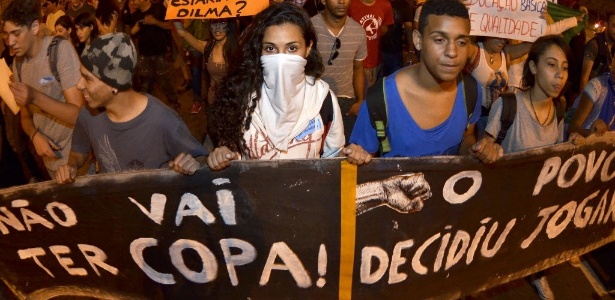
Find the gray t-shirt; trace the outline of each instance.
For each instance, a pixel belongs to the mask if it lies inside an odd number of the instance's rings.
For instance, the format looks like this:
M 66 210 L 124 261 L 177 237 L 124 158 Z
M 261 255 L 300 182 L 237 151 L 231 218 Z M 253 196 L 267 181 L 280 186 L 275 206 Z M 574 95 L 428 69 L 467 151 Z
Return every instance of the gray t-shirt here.
M 89 153 L 92 149 L 99 164 L 101 174 L 133 170 L 165 168 L 168 162 L 182 152 L 197 157 L 206 155 L 206 151 L 198 141 L 194 138 L 186 125 L 180 117 L 167 106 L 151 95 L 147 95 L 148 101 L 146 108 L 142 113 L 130 121 L 120 123 L 112 122 L 104 112 L 93 116 L 84 107 L 80 112 L 75 128 L 72 145 L 73 151 L 79 153 Z
M 60 102 L 66 102 L 63 94 L 63 90 L 76 86 L 80 78 L 80 60 L 74 48 L 68 40 L 62 40 L 58 45 L 57 69 L 60 80 L 59 82 L 52 74 L 49 64 L 49 58 L 47 55 L 47 49 L 53 37 L 45 37 L 42 42 L 41 48 L 37 55 L 30 60 L 25 57 L 16 58 L 13 64 L 13 72 L 17 81 L 22 82 Z M 28 106 L 32 112 L 34 125 L 39 129 L 39 132 L 49 138 L 61 148 L 62 159 L 43 157 L 46 167 L 50 170 L 56 170 L 58 166 L 66 164 L 70 151 L 70 143 L 72 132 L 72 127 L 53 116 L 43 111 L 35 105 Z M 21 71 L 17 72 L 17 60 L 24 60 L 21 64 Z
M 332 65 L 328 65 L 328 61 L 334 51 L 333 46 L 335 42 L 335 38 L 327 28 L 322 17 L 321 12 L 311 18 L 312 22 L 317 33 L 318 46 L 318 50 L 321 54 L 325 70 L 321 79 L 328 83 L 331 90 L 335 93 L 337 97 L 355 98 L 353 83 L 353 67 L 354 61 L 363 61 L 367 56 L 367 46 L 365 30 L 361 26 L 361 25 L 348 16 L 344 27 L 337 37 L 341 42 L 341 46 L 337 50 L 339 53 L 337 58 L 332 61 Z
M 528 107 L 523 99 L 526 97 L 524 92 L 515 93 L 517 104 L 517 109 L 514 122 L 508 130 L 506 136 L 502 142 L 502 146 L 505 154 L 522 151 L 533 148 L 553 145 L 563 141 L 564 125 L 563 121 L 559 122 L 555 116 L 552 121 L 544 126 L 540 125 L 534 118 L 530 107 Z M 498 136 L 501 126 L 502 99 L 500 96 L 492 105 L 490 112 L 486 131 L 494 137 Z M 551 114 L 556 114 L 555 109 L 555 105 Z

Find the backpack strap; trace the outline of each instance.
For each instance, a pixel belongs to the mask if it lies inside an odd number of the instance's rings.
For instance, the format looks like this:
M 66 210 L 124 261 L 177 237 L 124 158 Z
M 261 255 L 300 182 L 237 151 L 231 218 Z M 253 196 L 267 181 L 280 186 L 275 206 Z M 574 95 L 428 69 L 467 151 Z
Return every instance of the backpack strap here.
M 373 128 L 376 130 L 377 136 L 380 142 L 379 151 L 379 156 L 381 157 L 385 154 L 391 151 L 390 145 L 386 135 L 387 117 L 388 116 L 385 92 L 385 81 L 386 77 L 376 80 L 375 84 L 368 88 L 365 99 L 371 122 Z
M 502 110 L 500 120 L 501 124 L 501 128 L 496 138 L 496 143 L 501 144 L 507 134 L 508 129 L 510 128 L 514 121 L 516 116 L 517 107 L 517 103 L 515 94 L 511 93 L 504 93 L 499 96 L 502 98 Z
M 64 38 L 60 36 L 54 36 L 52 40 L 47 49 L 47 55 L 49 59 L 49 64 L 52 74 L 56 80 L 60 83 L 60 78 L 57 67 L 58 61 L 59 45 L 62 40 L 64 40 Z
M 323 124 L 324 128 L 324 132 L 322 137 L 320 154 L 322 155 L 323 151 L 324 151 L 325 141 L 332 124 L 334 112 L 333 111 L 333 104 L 332 100 L 331 91 L 329 90 L 320 109 L 320 114 Z
M 332 124 L 333 118 L 333 104 L 332 99 L 331 92 L 329 91 L 326 96 L 320 110 L 320 115 L 322 119 L 324 127 L 325 126 L 329 126 L 331 122 Z
M 47 54 L 49 62 L 49 66 L 53 76 L 60 84 L 60 78 L 57 67 L 58 62 L 59 44 L 64 38 L 60 36 L 54 36 L 47 49 Z M 23 81 L 21 75 L 21 70 L 23 63 L 24 59 L 15 59 L 15 64 L 18 76 L 20 81 Z
M 464 93 L 464 99 L 466 106 L 466 110 L 468 121 L 470 120 L 474 111 L 476 105 L 478 101 L 478 91 L 477 82 L 475 78 L 471 75 L 465 72 L 462 72 L 462 77 Z

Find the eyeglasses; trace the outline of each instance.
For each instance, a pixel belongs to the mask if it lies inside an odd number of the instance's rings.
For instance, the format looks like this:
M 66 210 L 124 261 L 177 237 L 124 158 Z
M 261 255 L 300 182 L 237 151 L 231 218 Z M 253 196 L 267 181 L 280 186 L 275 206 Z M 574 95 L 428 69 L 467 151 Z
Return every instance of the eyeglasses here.
M 336 37 L 335 42 L 332 47 L 331 53 L 328 61 L 328 65 L 332 65 L 334 60 L 338 57 L 339 53 L 338 50 L 341 46 L 341 42 L 339 38 Z

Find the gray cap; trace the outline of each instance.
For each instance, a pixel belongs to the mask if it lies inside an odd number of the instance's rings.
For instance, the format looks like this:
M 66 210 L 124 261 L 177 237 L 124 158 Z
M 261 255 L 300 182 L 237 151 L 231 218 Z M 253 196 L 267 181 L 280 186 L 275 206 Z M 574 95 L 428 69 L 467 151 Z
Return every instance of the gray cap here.
M 102 81 L 108 85 L 121 91 L 128 90 L 132 85 L 132 80 L 133 74 L 137 61 L 137 56 L 136 49 L 129 36 L 123 33 L 111 33 L 100 36 L 92 41 L 90 45 L 85 48 L 81 56 L 81 61 L 85 68 L 91 72 Z

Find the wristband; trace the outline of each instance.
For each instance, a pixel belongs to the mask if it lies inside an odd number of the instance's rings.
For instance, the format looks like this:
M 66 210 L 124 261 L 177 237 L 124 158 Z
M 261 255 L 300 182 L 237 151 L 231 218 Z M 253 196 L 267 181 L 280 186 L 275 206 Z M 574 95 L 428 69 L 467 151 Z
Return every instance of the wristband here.
M 39 131 L 39 130 L 37 127 L 36 130 L 31 134 L 30 139 L 32 142 L 34 138 Z

